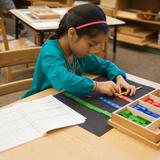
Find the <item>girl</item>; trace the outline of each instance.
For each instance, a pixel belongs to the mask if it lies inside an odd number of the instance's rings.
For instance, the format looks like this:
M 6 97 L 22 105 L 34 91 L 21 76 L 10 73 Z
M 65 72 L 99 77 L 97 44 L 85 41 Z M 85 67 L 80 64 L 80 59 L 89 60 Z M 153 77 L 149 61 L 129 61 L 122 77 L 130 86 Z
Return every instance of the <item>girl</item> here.
M 86 4 L 78 6 L 71 9 L 65 14 L 60 23 L 59 27 L 49 41 L 46 42 L 42 47 L 41 51 L 37 60 L 33 81 L 32 88 L 22 97 L 26 97 L 46 89 L 52 87 L 59 91 L 64 90 L 76 94 L 90 94 L 94 90 L 98 92 L 106 94 L 110 96 L 116 93 L 120 93 L 122 88 L 127 89 L 126 94 L 134 95 L 136 90 L 135 87 L 129 84 L 125 80 L 126 76 L 124 71 L 120 70 L 117 66 L 110 62 L 97 57 L 93 54 L 90 54 L 90 51 L 95 49 L 98 45 L 104 41 L 107 35 L 108 27 L 106 21 L 106 17 L 104 13 L 98 6 L 91 4 Z M 84 72 L 87 72 L 96 74 L 105 75 L 109 81 L 97 82 L 87 77 L 83 77 L 79 76 Z

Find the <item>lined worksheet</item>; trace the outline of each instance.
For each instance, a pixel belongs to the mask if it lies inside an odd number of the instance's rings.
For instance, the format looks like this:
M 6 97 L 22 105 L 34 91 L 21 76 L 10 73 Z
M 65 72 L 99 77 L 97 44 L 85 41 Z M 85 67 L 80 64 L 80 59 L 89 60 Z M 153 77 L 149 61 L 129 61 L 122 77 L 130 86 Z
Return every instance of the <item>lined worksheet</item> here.
M 47 133 L 48 131 L 59 128 L 78 124 L 83 123 L 86 119 L 86 118 L 73 110 L 52 96 L 48 96 L 43 98 L 36 100 L 28 102 L 24 102 L 15 104 L 13 107 L 5 109 L 0 110 L 0 151 L 4 151 L 11 148 L 16 146 L 27 142 L 40 137 Z
M 9 149 L 13 147 L 27 142 L 40 137 L 43 135 L 40 133 L 34 128 L 18 113 L 16 109 L 12 107 L 13 108 L 9 108 L 1 110 L 0 111 L 0 151 L 3 151 Z
M 52 96 L 47 96 L 47 97 L 37 100 L 30 102 L 26 102 L 18 104 L 16 104 L 16 107 L 21 115 L 23 115 L 23 118 L 31 124 L 35 128 L 41 133 L 45 133 L 53 129 L 55 129 L 72 125 L 79 124 L 84 122 L 86 118 L 75 111 L 54 97 Z

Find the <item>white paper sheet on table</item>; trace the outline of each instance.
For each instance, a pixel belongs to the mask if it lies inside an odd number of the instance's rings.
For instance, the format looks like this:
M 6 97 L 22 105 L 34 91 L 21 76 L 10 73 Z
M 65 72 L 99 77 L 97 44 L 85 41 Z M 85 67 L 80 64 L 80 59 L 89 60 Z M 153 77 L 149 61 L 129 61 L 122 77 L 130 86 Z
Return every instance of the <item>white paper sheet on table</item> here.
M 56 21 L 51 22 L 53 21 L 50 21 L 46 22 L 36 22 L 31 24 L 36 27 L 41 29 L 45 28 L 49 29 L 47 28 L 56 29 L 57 29 L 59 25 L 59 23 L 60 22 Z
M 0 151 L 4 151 L 11 148 L 16 146 L 22 144 L 40 137 L 47 133 L 48 131 L 59 128 L 78 124 L 83 123 L 86 119 L 86 118 L 73 110 L 52 96 L 48 96 L 46 97 L 28 102 L 24 102 L 15 104 L 13 107 L 1 110 L 0 111 Z
M 56 8 L 52 9 L 53 11 L 61 16 L 64 16 L 67 11 L 68 13 L 69 8 Z

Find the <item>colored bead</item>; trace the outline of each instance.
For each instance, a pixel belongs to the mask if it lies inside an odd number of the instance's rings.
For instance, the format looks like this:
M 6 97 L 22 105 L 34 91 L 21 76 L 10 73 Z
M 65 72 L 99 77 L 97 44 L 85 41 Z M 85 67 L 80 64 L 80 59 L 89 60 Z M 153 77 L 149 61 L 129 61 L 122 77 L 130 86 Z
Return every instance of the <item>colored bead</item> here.
M 152 112 L 152 116 L 155 118 L 159 118 L 160 116 L 160 115 L 157 114 Z
M 119 114 L 124 117 L 127 118 L 129 118 L 130 115 L 131 117 L 132 113 L 130 111 L 126 110 L 123 111 L 119 113 Z
M 121 108 L 122 107 L 118 105 L 109 100 L 105 97 L 99 97 L 99 101 L 100 100 L 105 103 L 114 108 L 117 109 Z
M 156 102 L 153 102 L 152 105 L 159 107 L 160 104 Z
M 148 99 L 147 97 L 144 101 L 153 105 L 159 108 L 160 108 L 160 103 L 156 102 L 152 99 L 148 97 Z
M 116 96 L 123 100 L 130 103 L 131 102 L 133 102 L 133 100 L 125 96 L 119 95 Z
M 118 114 L 136 123 L 145 127 L 146 126 L 151 123 L 151 122 L 146 119 L 143 118 L 139 116 L 133 115 L 132 112 L 131 112 L 126 109 L 126 110 L 123 111 Z
M 133 108 L 146 114 L 155 118 L 159 118 L 160 116 L 160 115 L 157 114 L 151 111 L 147 108 L 143 106 L 138 104 L 139 105 L 135 105 Z

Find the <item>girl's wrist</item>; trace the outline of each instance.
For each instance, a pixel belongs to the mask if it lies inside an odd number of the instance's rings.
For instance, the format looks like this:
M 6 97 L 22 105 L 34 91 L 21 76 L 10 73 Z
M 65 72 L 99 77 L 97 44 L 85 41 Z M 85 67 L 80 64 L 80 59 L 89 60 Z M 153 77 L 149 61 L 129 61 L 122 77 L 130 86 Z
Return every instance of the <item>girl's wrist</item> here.
M 123 80 L 124 80 L 124 79 L 122 75 L 119 75 L 116 77 L 116 81 Z
M 97 91 L 97 81 L 94 81 L 94 84 L 93 91 Z

